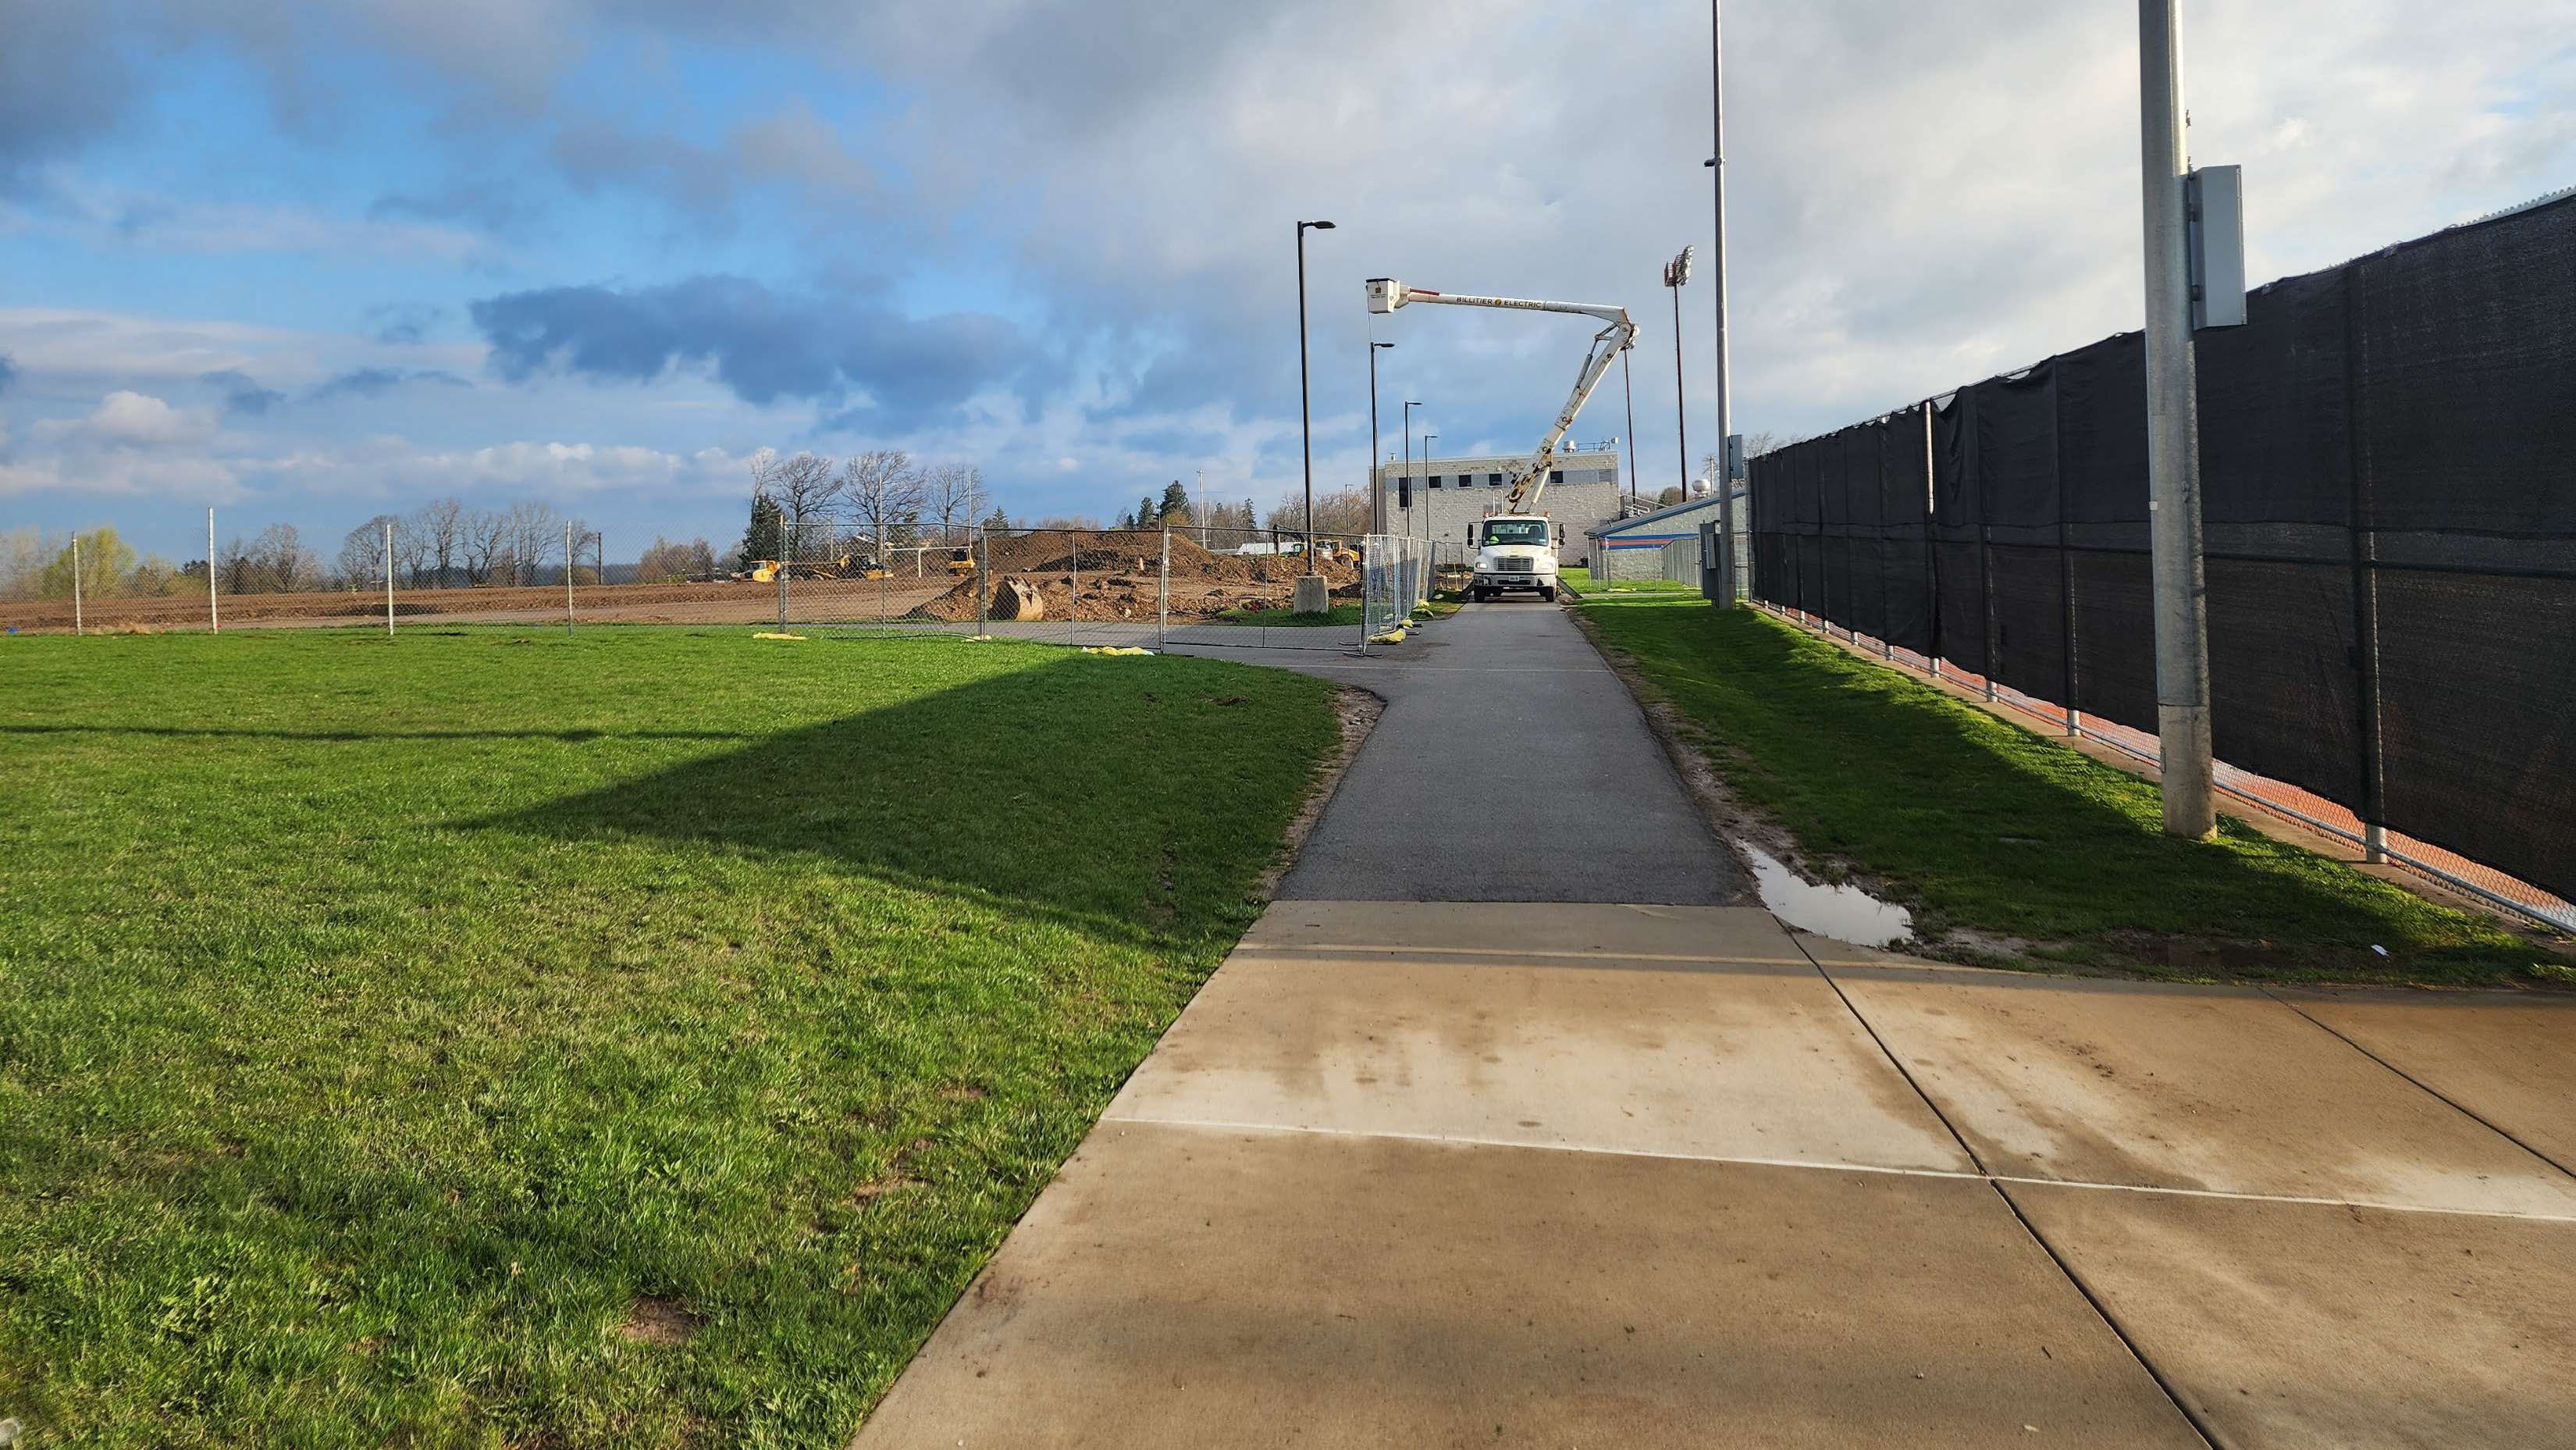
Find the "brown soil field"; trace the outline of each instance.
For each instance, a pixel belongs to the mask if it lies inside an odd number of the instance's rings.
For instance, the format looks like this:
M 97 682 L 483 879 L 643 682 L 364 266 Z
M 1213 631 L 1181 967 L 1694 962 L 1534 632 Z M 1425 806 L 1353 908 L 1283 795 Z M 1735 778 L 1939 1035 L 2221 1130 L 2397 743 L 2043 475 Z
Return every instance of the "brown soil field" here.
M 1081 594 L 1077 607 L 1073 592 L 1077 555 L 1073 535 L 1047 532 L 991 540 L 987 547 L 994 580 L 1019 579 L 1038 591 L 1044 602 L 1046 620 L 1139 621 L 1156 617 L 1164 535 L 1155 531 L 1083 535 L 1078 553 Z M 1237 609 L 1288 606 L 1305 561 L 1301 556 L 1245 556 L 1210 552 L 1183 534 L 1171 535 L 1170 612 L 1176 618 L 1207 618 Z M 979 585 L 988 592 L 993 585 L 966 579 L 913 611 L 916 617 L 953 623 L 977 619 Z M 1357 568 L 1325 558 L 1317 564 L 1338 597 L 1354 597 L 1359 581 Z
M 1073 534 L 1044 532 L 991 539 L 986 547 L 995 576 L 1021 579 L 1041 593 L 1049 620 L 1146 620 L 1154 618 L 1164 538 L 1158 530 L 1083 534 L 1078 555 L 1082 598 L 1075 613 L 1072 587 L 1077 559 Z M 775 585 L 746 582 L 575 586 L 573 612 L 583 622 L 755 624 L 775 617 Z M 1205 618 L 1238 609 L 1288 606 L 1305 561 L 1299 556 L 1247 556 L 1211 552 L 1181 533 L 1171 535 L 1171 613 L 1177 618 Z M 976 617 L 977 580 L 949 581 L 938 573 L 885 580 L 793 581 L 795 616 L 904 617 L 971 623 Z M 562 618 L 565 595 L 560 586 L 397 590 L 393 610 L 398 621 L 543 622 Z M 381 621 L 386 606 L 382 592 L 222 595 L 219 616 L 226 627 L 316 626 Z M 205 628 L 208 606 L 202 593 L 86 600 L 83 623 L 92 631 Z M 70 600 L 0 603 L 0 627 L 23 632 L 67 632 L 74 621 Z M 1318 562 L 1338 598 L 1355 596 L 1358 570 L 1327 558 Z

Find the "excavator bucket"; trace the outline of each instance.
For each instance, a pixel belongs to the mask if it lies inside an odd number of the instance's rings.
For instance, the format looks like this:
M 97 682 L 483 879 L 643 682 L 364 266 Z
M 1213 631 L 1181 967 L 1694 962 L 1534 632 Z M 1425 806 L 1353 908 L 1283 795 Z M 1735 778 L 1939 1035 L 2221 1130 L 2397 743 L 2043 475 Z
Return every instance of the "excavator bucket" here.
M 999 581 L 995 589 L 989 617 L 998 621 L 1034 621 L 1044 617 L 1043 599 L 1036 588 L 1022 580 L 1007 578 Z

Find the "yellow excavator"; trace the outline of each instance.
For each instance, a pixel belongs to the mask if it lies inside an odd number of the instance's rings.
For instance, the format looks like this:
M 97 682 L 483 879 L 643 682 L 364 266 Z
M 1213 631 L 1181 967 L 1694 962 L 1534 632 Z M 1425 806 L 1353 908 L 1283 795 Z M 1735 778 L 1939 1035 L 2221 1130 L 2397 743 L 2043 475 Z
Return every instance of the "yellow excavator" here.
M 953 577 L 960 577 L 973 574 L 975 569 L 969 550 L 963 547 L 952 547 L 948 552 L 946 567 L 948 573 Z
M 817 580 L 889 578 L 891 571 L 874 555 L 853 553 L 828 562 L 816 561 L 797 561 L 783 565 L 778 560 L 746 560 L 745 569 L 731 576 L 736 580 L 758 583 L 774 583 L 783 567 L 791 579 Z

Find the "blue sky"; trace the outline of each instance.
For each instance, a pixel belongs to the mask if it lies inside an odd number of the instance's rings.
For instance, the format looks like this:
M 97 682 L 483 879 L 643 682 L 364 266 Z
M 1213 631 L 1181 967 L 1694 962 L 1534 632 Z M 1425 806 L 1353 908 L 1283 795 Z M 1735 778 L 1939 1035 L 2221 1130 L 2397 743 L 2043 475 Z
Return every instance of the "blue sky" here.
M 447 493 L 490 507 L 532 496 L 622 535 L 735 537 L 753 450 L 895 448 L 981 466 L 1013 515 L 1111 514 L 1176 477 L 1268 503 L 1299 476 L 1292 221 L 1339 221 L 1310 244 L 1318 481 L 1357 482 L 1369 447 L 1361 279 L 1627 304 L 1647 328 L 1636 357 L 1639 464 L 1650 485 L 1677 477 L 1664 256 L 1708 237 L 1706 9 L 1691 3 L 1575 8 L 1510 0 L 1249 0 L 1179 21 L 1153 0 L 947 0 L 943 3 L 629 0 L 101 0 L 84 6 L 0 1 L 0 526 L 118 527 L 148 550 L 192 557 L 211 503 L 231 534 L 289 521 L 327 554 L 352 524 Z M 1946 8 L 1738 2 L 1728 15 L 1735 401 L 1744 432 L 1820 430 L 2137 322 L 2134 9 L 1985 0 Z M 2462 0 L 2428 28 L 2418 6 L 2186 4 L 2195 154 L 2245 164 L 2255 276 L 2309 269 L 2576 181 L 2576 0 Z M 1445 449 L 1524 449 L 1559 401 L 1587 336 L 1578 321 L 1413 312 L 1382 320 L 1388 448 L 1398 401 L 1420 397 Z M 1706 273 L 1683 298 L 1694 453 L 1713 433 Z M 1614 385 L 1576 429 L 1584 441 L 1625 432 Z

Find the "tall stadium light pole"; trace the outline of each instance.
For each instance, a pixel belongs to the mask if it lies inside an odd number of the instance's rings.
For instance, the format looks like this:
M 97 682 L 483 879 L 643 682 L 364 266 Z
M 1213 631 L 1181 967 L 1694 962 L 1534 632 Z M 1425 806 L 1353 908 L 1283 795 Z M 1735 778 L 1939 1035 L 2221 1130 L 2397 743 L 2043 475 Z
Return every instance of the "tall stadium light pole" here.
M 2140 31 L 2145 331 L 2151 565 L 2163 818 L 2166 833 L 2192 839 L 2207 838 L 2215 828 L 2196 399 L 2196 364 L 2192 332 L 2190 262 L 2187 248 L 2185 116 L 2182 103 L 2178 0 L 2140 0 Z
M 1684 388 L 1679 290 L 1691 280 L 1695 247 L 1687 245 L 1682 252 L 1665 265 L 1663 282 L 1672 295 L 1675 332 L 1676 403 L 1679 456 L 1678 465 L 1682 495 L 1686 501 L 1689 491 L 1686 415 L 1686 394 Z
M 1726 265 L 1726 193 L 1723 144 L 1723 64 L 1721 0 L 1711 0 L 1712 61 L 1712 155 L 1703 165 L 1713 173 L 1713 219 L 1712 282 L 1715 330 L 1715 368 L 1716 420 L 1720 442 L 1718 476 L 1712 481 L 1719 494 L 1721 546 L 1719 550 L 1720 607 L 1732 608 L 1736 605 L 1735 504 L 1732 461 L 1738 451 L 1733 444 L 1729 342 L 1727 326 L 1728 287 Z
M 1371 492 L 1371 532 L 1380 535 L 1386 534 L 1385 495 L 1382 465 L 1379 459 L 1379 403 L 1377 373 L 1378 351 L 1394 348 L 1394 343 L 1371 341 L 1369 353 L 1371 402 L 1370 484 Z
M 1296 222 L 1296 240 L 1300 337 L 1301 413 L 1304 466 L 1304 516 L 1306 573 L 1315 573 L 1311 438 L 1311 411 L 1308 375 L 1308 337 L 1304 235 L 1308 229 L 1327 230 L 1336 228 L 1332 221 Z

